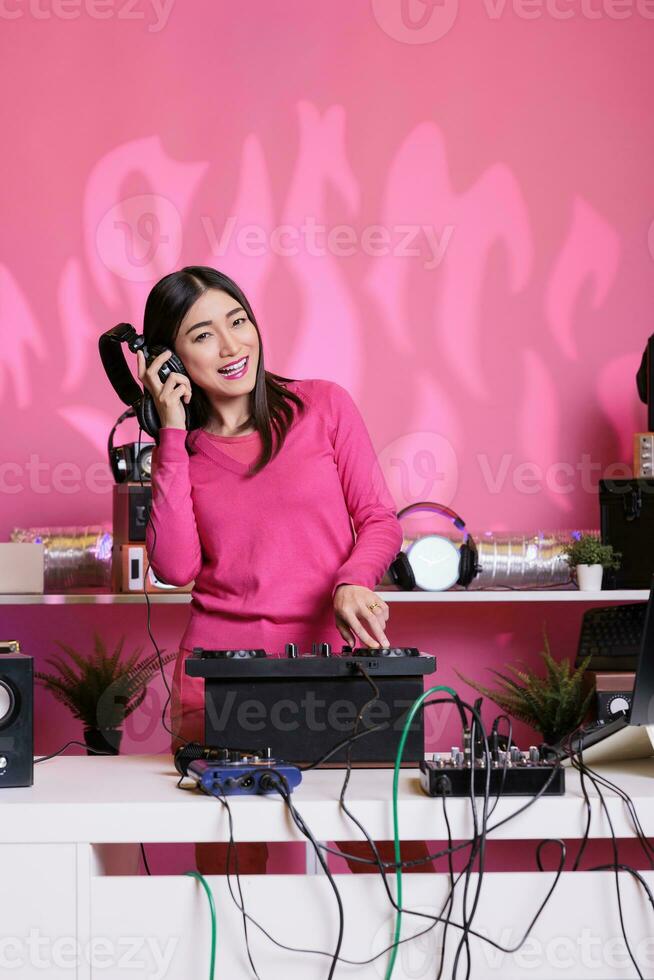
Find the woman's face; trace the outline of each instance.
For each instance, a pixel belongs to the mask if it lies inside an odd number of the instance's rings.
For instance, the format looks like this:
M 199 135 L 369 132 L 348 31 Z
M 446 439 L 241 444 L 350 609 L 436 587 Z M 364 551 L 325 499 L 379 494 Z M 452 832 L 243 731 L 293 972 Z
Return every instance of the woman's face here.
M 192 381 L 210 395 L 219 396 L 242 395 L 250 392 L 254 389 L 259 356 L 259 341 L 255 326 L 249 319 L 245 310 L 230 294 L 218 289 L 210 289 L 201 295 L 189 310 L 181 324 L 174 345 L 174 351 L 180 357 Z M 237 371 L 226 374 L 220 371 L 234 362 L 240 362 L 247 357 L 244 367 L 239 363 Z

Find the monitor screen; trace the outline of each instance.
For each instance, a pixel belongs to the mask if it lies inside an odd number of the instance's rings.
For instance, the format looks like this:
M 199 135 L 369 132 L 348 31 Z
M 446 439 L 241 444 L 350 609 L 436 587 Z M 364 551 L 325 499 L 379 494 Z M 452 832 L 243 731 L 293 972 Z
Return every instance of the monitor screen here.
M 633 725 L 643 725 L 654 724 L 654 578 L 650 587 L 650 595 L 648 600 L 637 668 L 631 709 L 628 722 Z

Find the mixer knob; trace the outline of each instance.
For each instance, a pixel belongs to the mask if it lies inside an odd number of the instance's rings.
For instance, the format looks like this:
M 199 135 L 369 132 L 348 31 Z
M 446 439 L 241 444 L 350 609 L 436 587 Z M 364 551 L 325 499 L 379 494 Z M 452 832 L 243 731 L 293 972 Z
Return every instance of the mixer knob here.
M 347 644 L 343 644 L 341 649 L 341 653 L 344 654 L 350 654 L 354 651 L 352 645 Z
M 314 656 L 318 656 L 319 654 L 319 646 L 318 642 L 312 642 L 312 651 L 311 655 Z
M 331 646 L 329 642 L 321 642 L 319 650 L 321 656 L 327 657 L 331 657 Z
M 510 750 L 510 758 L 512 763 L 516 764 L 522 761 L 522 754 L 519 748 L 513 745 Z
M 285 644 L 285 654 L 287 658 L 294 659 L 298 657 L 298 647 L 296 643 L 289 642 Z
M 537 746 L 531 745 L 529 748 L 529 761 L 533 763 L 539 763 L 540 759 L 540 754 L 539 750 Z

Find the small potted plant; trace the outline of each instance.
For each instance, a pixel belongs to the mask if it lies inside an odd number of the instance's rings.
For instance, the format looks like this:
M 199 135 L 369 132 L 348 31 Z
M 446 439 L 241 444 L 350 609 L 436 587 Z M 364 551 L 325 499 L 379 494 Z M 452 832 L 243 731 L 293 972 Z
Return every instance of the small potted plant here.
M 526 667 L 520 668 L 508 665 L 507 669 L 513 676 L 492 670 L 501 682 L 498 688 L 492 689 L 457 672 L 458 676 L 477 691 L 497 704 L 505 713 L 523 721 L 542 734 L 545 745 L 554 745 L 576 730 L 584 721 L 594 694 L 593 687 L 584 695 L 583 676 L 591 658 L 587 657 L 573 672 L 569 659 L 564 659 L 559 662 L 552 657 L 545 628 L 543 634 L 544 648 L 540 653 L 545 666 L 545 677 Z
M 34 676 L 84 724 L 84 737 L 87 747 L 87 754 L 103 753 L 118 754 L 122 735 L 122 722 L 144 701 L 148 683 L 160 669 L 157 653 L 140 660 L 142 647 L 137 648 L 128 658 L 121 659 L 124 636 L 112 654 L 107 653 L 101 637 L 96 633 L 93 653 L 89 656 L 82 655 L 69 646 L 57 643 L 68 657 L 68 662 L 59 654 L 45 660 L 56 669 L 58 674 L 35 672 Z M 175 659 L 176 653 L 162 654 L 162 661 L 164 665 Z
M 602 545 L 599 535 L 587 533 L 573 532 L 572 540 L 563 547 L 562 552 L 567 558 L 569 566 L 575 569 L 578 587 L 582 591 L 601 591 L 603 572 L 605 568 L 616 569 L 620 567 L 621 552 L 614 552 L 612 545 Z

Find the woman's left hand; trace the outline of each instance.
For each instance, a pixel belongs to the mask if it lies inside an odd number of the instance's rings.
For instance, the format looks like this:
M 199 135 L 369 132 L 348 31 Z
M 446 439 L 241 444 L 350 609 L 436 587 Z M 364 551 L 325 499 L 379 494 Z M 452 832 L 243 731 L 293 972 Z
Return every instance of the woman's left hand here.
M 338 586 L 334 595 L 334 605 L 336 626 L 348 645 L 355 646 L 357 637 L 365 647 L 376 648 L 380 646 L 389 647 L 390 643 L 384 631 L 389 615 L 389 606 L 376 593 L 366 587 L 348 584 Z M 352 634 L 355 638 L 355 642 L 352 641 Z

